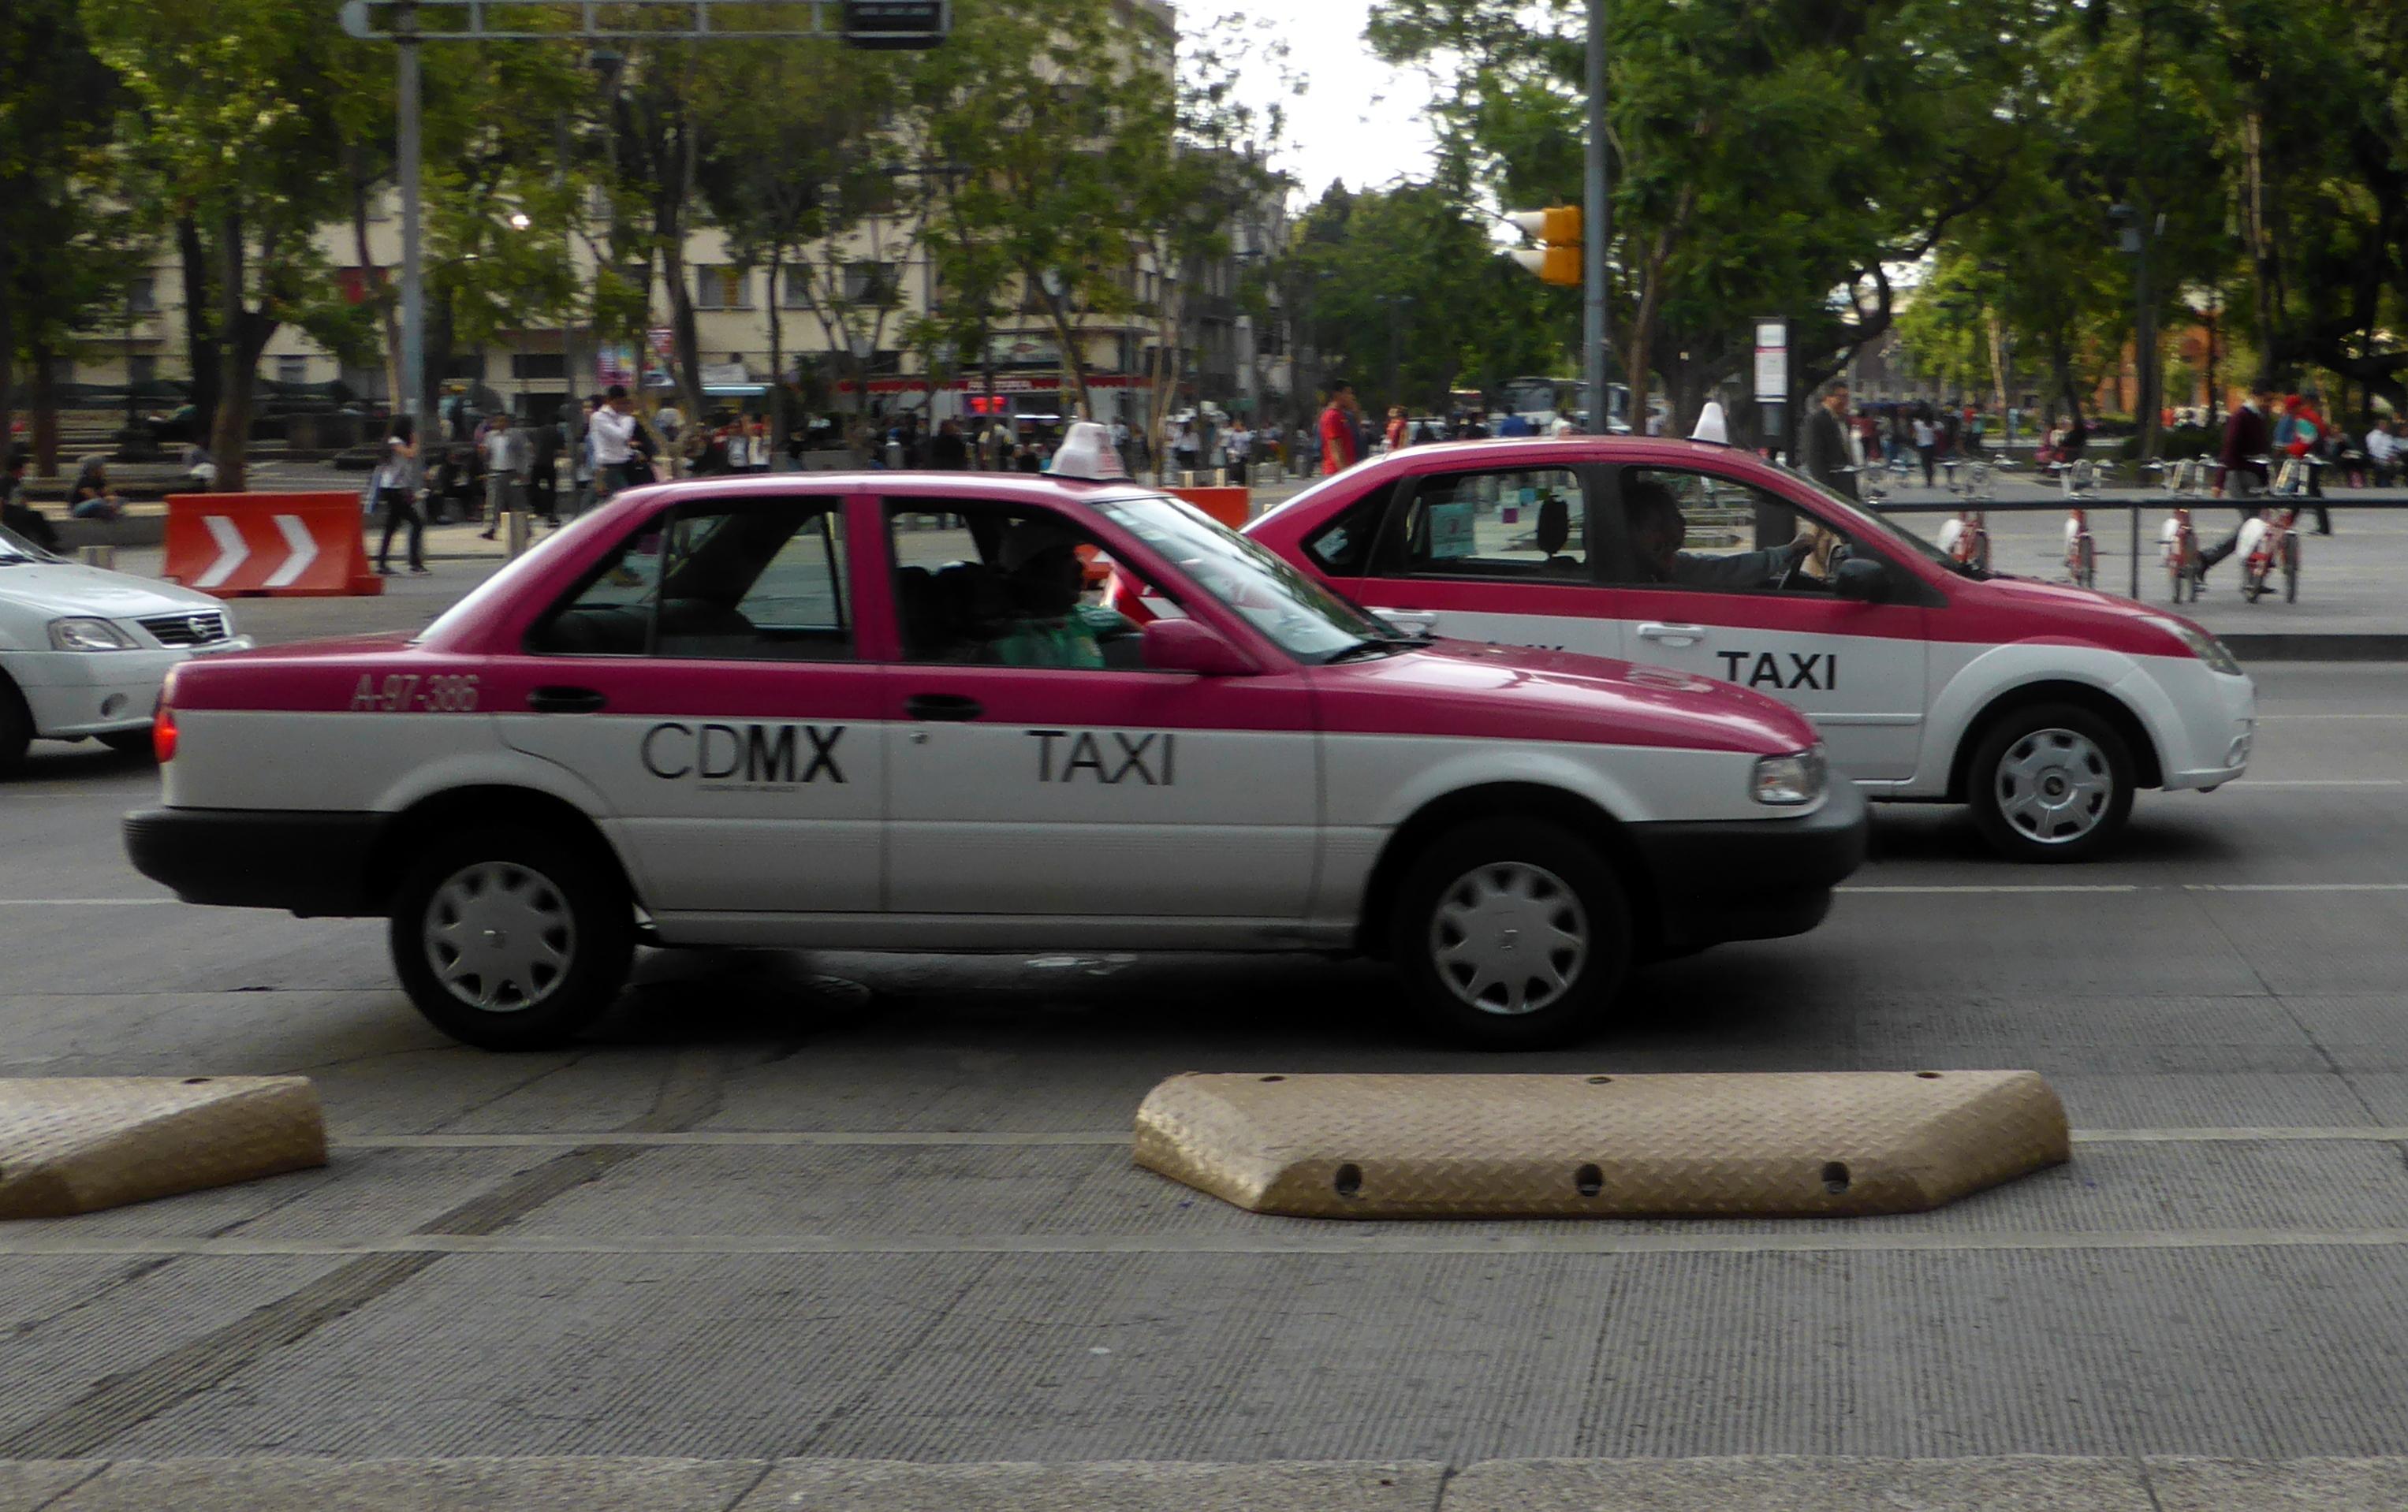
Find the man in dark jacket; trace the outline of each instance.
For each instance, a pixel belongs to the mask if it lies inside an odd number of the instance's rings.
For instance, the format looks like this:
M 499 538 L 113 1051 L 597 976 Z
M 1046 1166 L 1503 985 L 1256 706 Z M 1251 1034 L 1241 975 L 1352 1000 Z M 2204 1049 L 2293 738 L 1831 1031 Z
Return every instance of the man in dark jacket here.
M 1807 476 L 1852 500 L 1859 497 L 1854 461 L 1848 443 L 1845 417 L 1850 396 L 1849 387 L 1843 379 L 1833 378 L 1819 391 L 1817 407 L 1807 417 L 1802 450 Z
M 2253 385 L 2250 398 L 2229 415 L 2217 460 L 2223 471 L 2223 492 L 2235 505 L 2243 524 L 2258 513 L 2255 497 L 2263 492 L 2269 480 L 2267 459 L 2272 439 L 2272 417 L 2275 397 L 2272 386 L 2262 380 Z M 2206 570 L 2232 554 L 2238 546 L 2239 527 L 2224 540 L 2200 551 L 2194 579 L 2202 583 Z

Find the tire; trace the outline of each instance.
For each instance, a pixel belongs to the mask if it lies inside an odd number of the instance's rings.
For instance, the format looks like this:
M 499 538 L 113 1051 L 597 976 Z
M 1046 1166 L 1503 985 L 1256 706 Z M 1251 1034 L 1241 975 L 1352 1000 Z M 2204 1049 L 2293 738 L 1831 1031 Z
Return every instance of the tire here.
M 148 726 L 139 730 L 112 732 L 94 737 L 111 751 L 128 755 L 139 754 L 147 758 L 153 754 L 152 732 Z
M 2299 538 L 2295 535 L 2286 541 L 2283 551 L 2283 571 L 2285 581 L 2285 598 L 2286 603 L 2296 603 L 2301 565 L 2302 548 Z
M 389 941 L 396 974 L 414 1005 L 436 1027 L 463 1043 L 494 1051 L 552 1048 L 575 1037 L 606 1011 L 623 987 L 631 960 L 634 931 L 633 904 L 613 865 L 597 863 L 591 851 L 543 830 L 505 827 L 445 834 L 427 846 L 407 870 L 393 900 Z M 501 969 L 481 976 L 443 934 L 477 919 L 482 909 L 502 939 Z M 522 926 L 515 947 L 505 925 Z M 538 938 L 551 946 L 549 952 L 527 943 Z M 441 967 L 466 962 L 449 975 Z
M 2126 741 L 2106 720 L 2080 706 L 2062 704 L 2034 704 L 2008 711 L 1986 725 L 1973 750 L 1967 776 L 1967 797 L 1977 824 L 1995 850 L 2011 860 L 2036 863 L 2071 863 L 2092 858 L 2111 843 L 2128 820 L 2135 793 L 2135 764 Z
M 35 732 L 30 712 L 14 684 L 6 675 L 0 675 L 0 779 L 14 777 L 22 773 Z
M 1633 930 L 1628 901 L 1612 867 L 1590 845 L 1559 825 L 1533 819 L 1510 817 L 1464 824 L 1435 838 L 1412 863 L 1399 885 L 1391 927 L 1392 950 L 1424 1023 L 1438 1034 L 1475 1048 L 1526 1050 L 1572 1043 L 1591 1032 L 1620 988 L 1631 960 Z M 1529 952 L 1519 960 L 1534 964 L 1539 976 L 1481 981 L 1496 952 L 1527 945 L 1523 936 L 1552 925 L 1577 938 L 1561 952 Z M 1469 917 L 1491 929 L 1489 960 L 1443 958 L 1450 940 L 1475 947 L 1481 936 L 1460 931 Z

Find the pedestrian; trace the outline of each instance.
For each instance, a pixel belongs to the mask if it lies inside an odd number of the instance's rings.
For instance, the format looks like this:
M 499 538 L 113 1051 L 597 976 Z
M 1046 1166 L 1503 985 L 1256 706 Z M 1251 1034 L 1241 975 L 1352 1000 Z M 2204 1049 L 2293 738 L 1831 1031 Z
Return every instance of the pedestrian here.
M 1383 436 L 1384 443 L 1388 451 L 1392 452 L 1405 449 L 1409 444 L 1407 421 L 1404 408 L 1400 406 L 1393 406 L 1389 408 Z
M 1937 453 L 1938 433 L 1929 418 L 1919 411 L 1912 421 L 1912 434 L 1914 449 L 1921 464 L 1927 487 L 1933 486 Z
M 673 399 L 664 402 L 654 412 L 652 422 L 664 444 L 663 449 L 669 478 L 677 477 L 679 469 L 678 461 L 682 455 L 680 445 L 686 427 L 685 417 Z
M 623 385 L 613 384 L 607 390 L 601 406 L 595 411 L 591 423 L 594 439 L 595 501 L 606 501 L 627 485 L 629 464 L 633 455 L 632 443 L 638 424 L 629 411 L 627 392 Z
M 1194 419 L 1181 421 L 1171 445 L 1175 470 L 1192 475 L 1200 465 L 1200 443 Z
M 526 433 L 497 417 L 488 421 L 485 449 L 488 529 L 480 535 L 482 539 L 494 540 L 509 513 L 525 508 Z
M 11 446 L 7 456 L 5 476 L 0 476 L 0 525 L 44 550 L 57 551 L 59 543 L 55 527 L 24 499 L 23 475 L 30 459 L 27 449 L 21 446 Z
M 941 421 L 930 446 L 930 457 L 932 469 L 945 471 L 966 471 L 968 466 L 968 449 L 960 434 L 957 421 L 950 418 Z
M 1254 435 L 1241 416 L 1234 419 L 1225 437 L 1225 448 L 1232 484 L 1240 487 L 1248 486 L 1248 469 L 1254 440 Z
M 2299 459 L 2306 476 L 2306 491 L 2318 520 L 2316 535 L 2331 535 L 2329 510 L 2323 494 L 2321 464 L 2329 458 L 2330 448 L 2325 422 L 2315 406 L 2316 394 L 2312 391 L 2289 396 L 2283 428 L 2275 442 L 2288 457 Z
M 572 499 L 566 515 L 572 519 L 581 514 L 595 500 L 595 471 L 594 458 L 595 437 L 593 421 L 602 404 L 601 395 L 590 395 L 583 402 L 577 419 L 567 426 L 567 443 L 572 461 Z
M 1340 378 L 1330 385 L 1328 402 L 1321 416 L 1318 430 L 1323 475 L 1331 476 L 1343 472 L 1360 460 L 1360 446 L 1356 427 L 1359 411 L 1352 384 Z
M 2224 496 L 2233 501 L 2243 525 L 2258 513 L 2255 499 L 2263 492 L 2268 481 L 2268 452 L 2272 446 L 2272 427 L 2279 405 L 2271 383 L 2262 380 L 2252 387 L 2250 397 L 2229 417 L 2218 457 L 2223 473 Z M 2229 536 L 2200 552 L 2194 574 L 2194 584 L 2203 586 L 2205 573 L 2238 549 L 2239 527 Z
M 125 502 L 111 488 L 106 477 L 106 457 L 95 454 L 82 458 L 78 477 L 70 493 L 68 513 L 72 519 L 111 521 L 122 519 Z
M 1849 407 L 1849 389 L 1844 379 L 1833 378 L 1822 386 L 1815 409 L 1808 416 L 1802 446 L 1806 475 L 1833 491 L 1854 500 L 1858 497 L 1857 481 L 1844 420 Z
M 405 414 L 392 419 L 384 452 L 371 479 L 377 503 L 383 515 L 383 526 L 375 570 L 381 576 L 394 575 L 388 562 L 394 534 L 406 524 L 408 528 L 408 566 L 411 575 L 427 575 L 423 550 L 424 521 L 417 502 L 423 478 L 414 418 Z
M 2399 472 L 2401 441 L 2391 425 L 2377 422 L 2370 426 L 2364 445 L 2372 486 L 2379 489 L 2390 487 Z

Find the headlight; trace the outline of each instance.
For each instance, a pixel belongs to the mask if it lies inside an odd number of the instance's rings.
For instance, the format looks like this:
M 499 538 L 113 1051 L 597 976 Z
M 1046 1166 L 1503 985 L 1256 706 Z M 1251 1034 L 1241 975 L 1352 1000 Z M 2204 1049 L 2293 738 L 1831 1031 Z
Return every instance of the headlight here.
M 106 619 L 91 618 L 63 618 L 49 624 L 50 640 L 55 649 L 66 651 L 97 651 L 136 649 L 136 643 L 115 624 Z
M 2242 669 L 2237 661 L 2220 640 L 2190 624 L 2175 620 L 2153 617 L 2151 622 L 2172 634 L 2197 658 L 2215 672 L 2229 676 L 2242 676 Z
M 1757 803 L 1770 806 L 1793 806 L 1813 804 L 1824 796 L 1828 776 L 1828 763 L 1823 748 L 1819 745 L 1808 750 L 1789 755 L 1759 758 L 1753 773 L 1753 797 Z

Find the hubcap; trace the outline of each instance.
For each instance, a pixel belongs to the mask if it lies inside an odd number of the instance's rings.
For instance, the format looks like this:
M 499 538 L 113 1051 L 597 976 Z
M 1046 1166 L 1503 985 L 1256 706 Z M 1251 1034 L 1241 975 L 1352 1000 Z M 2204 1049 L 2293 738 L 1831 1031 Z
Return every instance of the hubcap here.
M 424 913 L 423 937 L 428 962 L 449 993 L 464 1005 L 488 1012 L 511 1013 L 537 1006 L 555 990 L 571 965 L 576 940 L 567 901 L 551 880 L 527 867 L 509 863 L 479 863 L 456 872 L 437 889 Z
M 1430 948 L 1438 974 L 1461 1001 L 1484 1012 L 1515 1017 L 1541 1010 L 1559 999 L 1579 977 L 1588 949 L 1586 920 L 1576 894 L 1556 875 L 1526 862 L 1485 864 L 1459 877 L 1440 896 L 1431 922 Z
M 2012 745 L 2001 758 L 1997 774 L 1996 796 L 2000 811 L 2019 834 L 2042 845 L 2062 845 L 2084 838 L 2103 820 L 2114 794 L 2113 772 L 2101 749 L 2086 735 L 2060 728 L 2031 732 Z

